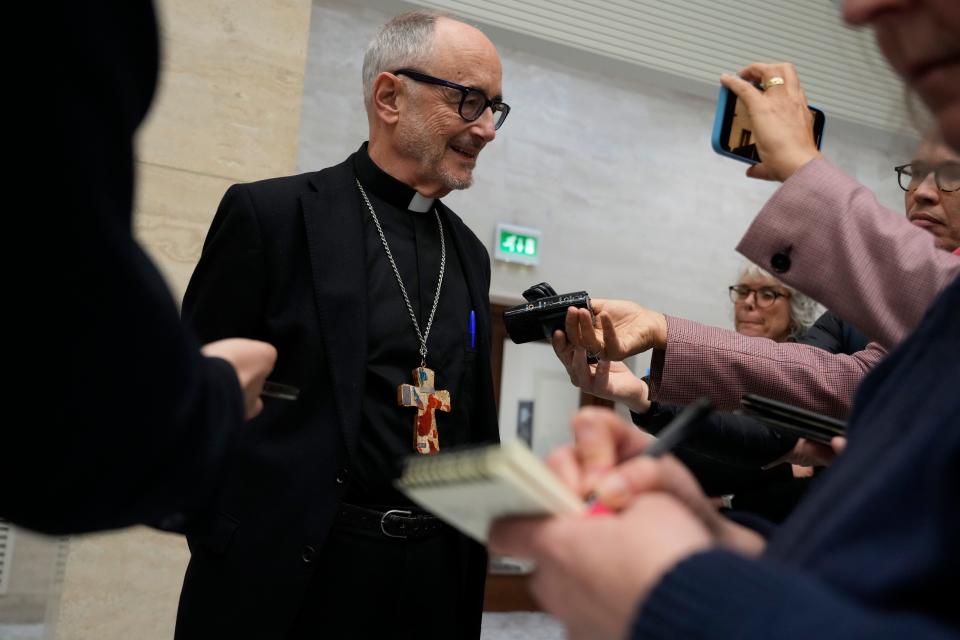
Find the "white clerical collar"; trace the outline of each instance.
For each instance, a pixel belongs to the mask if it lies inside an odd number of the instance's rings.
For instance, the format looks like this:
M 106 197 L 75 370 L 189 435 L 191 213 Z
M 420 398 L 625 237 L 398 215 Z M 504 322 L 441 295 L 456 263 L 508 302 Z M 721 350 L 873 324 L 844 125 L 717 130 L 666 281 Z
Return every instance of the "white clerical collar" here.
M 410 210 L 415 212 L 422 213 L 429 211 L 433 206 L 435 199 L 426 197 L 417 192 L 415 192 L 407 207 Z

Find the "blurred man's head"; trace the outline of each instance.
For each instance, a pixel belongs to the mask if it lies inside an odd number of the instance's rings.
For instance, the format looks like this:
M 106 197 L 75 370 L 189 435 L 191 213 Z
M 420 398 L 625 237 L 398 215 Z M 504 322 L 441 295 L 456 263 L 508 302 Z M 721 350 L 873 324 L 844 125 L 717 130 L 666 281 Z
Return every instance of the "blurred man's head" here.
M 879 46 L 893 68 L 922 99 L 936 117 L 945 140 L 956 151 L 960 151 L 960 0 L 844 0 L 844 18 L 852 24 L 868 24 L 872 26 Z
M 960 245 L 960 155 L 945 144 L 937 132 L 929 133 L 921 144 L 909 165 L 901 169 L 899 178 L 901 187 L 905 189 L 905 203 L 906 215 L 911 222 L 933 234 L 935 245 L 939 248 L 954 252 Z
M 476 28 L 436 12 L 416 11 L 396 17 L 384 26 L 368 48 L 363 65 L 364 94 L 370 127 L 370 156 L 381 168 L 426 196 L 440 197 L 454 190 L 471 186 L 473 169 L 482 148 L 494 139 L 496 127 L 510 109 L 501 103 L 501 64 L 495 48 L 488 38 Z

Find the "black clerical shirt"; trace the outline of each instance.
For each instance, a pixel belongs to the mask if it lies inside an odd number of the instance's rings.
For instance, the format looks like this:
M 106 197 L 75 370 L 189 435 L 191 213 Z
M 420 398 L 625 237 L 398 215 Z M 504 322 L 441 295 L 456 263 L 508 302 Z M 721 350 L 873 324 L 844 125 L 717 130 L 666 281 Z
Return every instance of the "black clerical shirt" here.
M 412 371 L 420 365 L 419 342 L 398 284 L 369 210 L 364 202 L 357 213 L 364 219 L 368 295 L 368 356 L 358 450 L 352 471 L 353 481 L 344 499 L 353 504 L 383 507 L 405 506 L 411 503 L 391 485 L 401 459 L 414 453 L 414 423 L 416 408 L 398 406 L 397 389 L 400 384 L 415 384 Z M 423 213 L 407 210 L 416 191 L 382 171 L 369 157 L 366 143 L 352 157 L 355 171 L 378 217 L 422 332 L 426 329 L 434 299 L 441 262 L 440 234 L 433 208 Z M 426 366 L 436 372 L 435 388 L 451 392 L 451 413 L 436 411 L 441 451 L 468 442 L 470 431 L 469 401 L 463 396 L 474 391 L 461 384 L 474 367 L 476 354 L 470 342 L 469 321 L 472 306 L 457 250 L 451 237 L 449 221 L 441 214 L 446 250 L 446 266 L 437 309 L 427 343 Z

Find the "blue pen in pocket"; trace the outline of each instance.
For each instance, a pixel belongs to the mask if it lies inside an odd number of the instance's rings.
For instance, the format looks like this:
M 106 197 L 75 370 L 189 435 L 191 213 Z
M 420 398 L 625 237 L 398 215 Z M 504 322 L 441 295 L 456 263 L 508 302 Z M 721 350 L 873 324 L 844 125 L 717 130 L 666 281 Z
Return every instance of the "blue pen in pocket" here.
M 471 310 L 469 315 L 469 319 L 468 328 L 470 336 L 470 347 L 473 351 L 476 347 L 476 324 L 475 311 Z

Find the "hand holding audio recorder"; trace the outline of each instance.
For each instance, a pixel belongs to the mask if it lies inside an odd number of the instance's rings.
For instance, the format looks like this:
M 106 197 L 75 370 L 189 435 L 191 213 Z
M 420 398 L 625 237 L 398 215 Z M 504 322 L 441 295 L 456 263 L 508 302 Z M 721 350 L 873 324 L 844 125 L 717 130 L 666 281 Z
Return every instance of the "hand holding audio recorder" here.
M 591 310 L 589 294 L 585 291 L 559 294 L 547 283 L 543 282 L 529 288 L 522 294 L 527 303 L 505 309 L 503 316 L 507 332 L 513 342 L 519 344 L 540 340 L 549 340 L 556 330 L 564 330 L 566 314 L 569 307 L 583 308 Z

